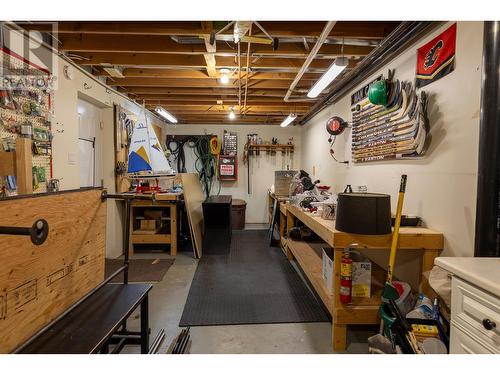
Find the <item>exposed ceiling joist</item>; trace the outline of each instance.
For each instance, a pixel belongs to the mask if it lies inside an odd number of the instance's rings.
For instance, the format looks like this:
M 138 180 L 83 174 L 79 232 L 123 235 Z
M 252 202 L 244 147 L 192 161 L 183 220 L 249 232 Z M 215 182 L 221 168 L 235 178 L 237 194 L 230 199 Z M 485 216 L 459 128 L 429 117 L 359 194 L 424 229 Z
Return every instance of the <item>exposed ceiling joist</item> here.
M 66 21 L 58 23 L 58 34 L 74 33 L 99 34 L 144 35 L 165 35 L 172 36 L 176 35 L 193 36 L 198 36 L 204 33 L 201 22 L 192 21 L 164 21 L 106 22 L 89 22 Z M 371 21 L 343 21 L 329 34 L 333 37 L 372 39 L 383 39 L 400 22 L 384 21 L 377 22 Z M 303 37 L 317 37 L 323 29 L 324 21 L 264 21 L 259 23 L 274 37 L 284 37 L 288 36 Z M 51 25 L 44 23 L 21 24 L 23 27 L 34 30 L 51 31 Z M 256 31 L 253 36 L 266 36 Z
M 176 42 L 169 37 L 154 35 L 113 35 L 83 34 L 65 34 L 60 38 L 61 44 L 59 48 L 64 51 L 69 51 L 73 53 L 85 52 L 132 53 L 145 53 L 193 55 L 209 54 L 219 56 L 234 57 L 238 53 L 235 44 L 217 41 L 212 46 L 207 37 L 200 39 L 201 44 L 181 44 Z M 273 46 L 260 44 L 251 45 L 251 57 L 276 56 L 286 56 L 292 58 L 305 58 L 308 52 L 302 43 L 281 44 L 277 50 L 273 50 Z M 365 56 L 373 50 L 374 46 L 345 45 L 343 49 L 345 55 L 360 57 Z M 329 58 L 342 54 L 342 44 L 324 44 L 319 53 L 320 58 Z M 246 56 L 246 52 L 241 55 Z
M 355 68 L 400 22 L 374 22 L 370 21 L 352 22 L 339 21 L 327 34 L 321 47 L 291 93 L 289 102 L 282 101 L 288 88 L 305 61 L 311 48 L 317 41 L 325 25 L 325 21 L 240 21 L 234 24 L 228 21 L 102 22 L 69 22 L 58 22 L 58 32 L 53 36 L 59 41 L 59 49 L 78 64 L 86 68 L 90 67 L 93 74 L 106 78 L 106 82 L 128 96 L 152 109 L 158 105 L 162 105 L 178 117 L 180 123 L 216 123 L 221 124 L 240 123 L 256 125 L 261 124 L 278 124 L 291 112 L 297 113 L 299 122 L 321 98 L 310 99 L 305 96 L 310 88 L 330 66 L 336 57 L 345 56 L 349 58 L 348 72 Z M 52 32 L 47 23 L 34 23 L 20 25 L 26 29 Z M 224 84 L 218 79 L 223 68 L 230 70 L 230 81 Z M 234 41 L 234 26 L 241 26 L 239 50 Z M 239 112 L 237 120 L 233 121 L 227 117 L 230 107 Z
M 79 53 L 77 61 L 80 65 L 100 65 L 105 63 L 127 67 L 140 67 L 147 66 L 161 68 L 185 68 L 202 69 L 206 67 L 205 59 L 200 55 L 188 55 L 184 56 L 178 55 L 146 54 L 114 53 L 100 53 Z M 252 60 L 252 68 L 256 69 L 299 70 L 303 63 L 304 59 L 276 58 L 268 58 L 267 57 Z M 219 57 L 217 60 L 217 68 L 237 68 L 237 63 L 234 58 L 228 57 Z M 312 61 L 309 69 L 318 70 L 316 69 L 325 70 L 331 65 L 332 61 L 327 59 L 320 59 Z M 351 64 L 355 65 L 354 60 Z
M 214 79 L 208 76 L 204 71 L 172 69 L 150 69 L 128 68 L 122 71 L 123 76 L 127 78 L 168 78 L 191 79 Z M 249 80 L 293 80 L 295 74 L 291 73 L 269 72 L 257 72 L 255 73 L 250 73 Z M 321 73 L 317 72 L 313 73 L 307 73 L 303 75 L 302 80 L 317 80 L 320 76 Z M 99 76 L 110 76 L 107 72 L 100 70 L 95 74 Z M 246 79 L 246 72 L 243 72 L 242 76 Z
M 154 87 L 207 87 L 225 89 L 235 89 L 238 87 L 235 83 L 227 85 L 220 83 L 218 79 L 203 79 L 205 80 L 197 79 L 153 78 L 131 77 L 133 78 L 108 78 L 108 84 L 114 86 L 129 87 L 134 86 L 141 87 L 145 87 L 149 86 Z M 249 82 L 249 88 L 274 88 L 285 89 L 289 87 L 291 81 L 285 80 L 253 80 Z M 297 87 L 305 87 L 309 88 L 313 84 L 310 82 L 304 81 Z

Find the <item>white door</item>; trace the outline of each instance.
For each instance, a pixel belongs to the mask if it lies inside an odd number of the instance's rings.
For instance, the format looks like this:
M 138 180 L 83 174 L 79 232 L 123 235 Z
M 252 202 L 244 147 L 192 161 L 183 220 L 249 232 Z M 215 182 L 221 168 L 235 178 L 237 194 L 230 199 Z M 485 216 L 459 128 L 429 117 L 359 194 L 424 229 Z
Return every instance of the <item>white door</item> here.
M 87 187 L 102 186 L 102 146 L 101 113 L 101 109 L 93 104 L 78 98 L 78 114 L 79 136 L 80 173 L 80 187 Z

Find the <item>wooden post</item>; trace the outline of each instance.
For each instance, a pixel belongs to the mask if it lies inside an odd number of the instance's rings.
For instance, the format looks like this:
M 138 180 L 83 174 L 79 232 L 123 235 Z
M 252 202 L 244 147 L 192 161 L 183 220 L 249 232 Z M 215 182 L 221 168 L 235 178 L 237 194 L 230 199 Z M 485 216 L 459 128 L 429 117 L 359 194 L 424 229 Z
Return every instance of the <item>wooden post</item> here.
M 134 247 L 133 242 L 132 233 L 134 230 L 133 226 L 134 216 L 134 201 L 132 200 L 130 204 L 130 219 L 128 224 L 129 226 L 129 230 L 128 234 L 129 240 L 129 247 L 128 249 L 129 257 L 133 256 L 134 252 Z M 127 207 L 127 205 L 124 206 Z
M 294 223 L 294 217 L 291 212 L 287 210 L 286 219 L 286 225 L 285 230 L 288 237 L 288 233 L 291 227 L 293 227 Z M 288 260 L 292 260 L 295 258 L 294 257 L 287 245 L 286 248 L 286 253 Z
M 285 245 L 285 241 L 287 220 L 286 216 L 281 210 L 281 202 L 278 207 L 279 211 L 279 224 L 280 242 L 280 246 L 283 251 L 285 251 L 285 255 L 286 254 Z
M 33 192 L 32 167 L 32 143 L 31 139 L 23 138 L 16 138 L 16 169 L 17 191 L 19 195 L 32 194 Z
M 340 283 L 341 261 L 344 248 L 334 248 L 334 286 L 333 291 L 334 297 L 333 304 L 332 329 L 332 340 L 333 350 L 336 352 L 342 352 L 346 350 L 347 332 L 347 326 L 344 324 L 337 324 L 335 320 L 336 320 L 336 311 L 343 308 L 342 304 L 340 301 Z
M 170 255 L 174 257 L 177 253 L 177 205 L 175 204 L 171 204 L 170 206 L 171 228 L 170 232 L 171 236 L 170 251 Z

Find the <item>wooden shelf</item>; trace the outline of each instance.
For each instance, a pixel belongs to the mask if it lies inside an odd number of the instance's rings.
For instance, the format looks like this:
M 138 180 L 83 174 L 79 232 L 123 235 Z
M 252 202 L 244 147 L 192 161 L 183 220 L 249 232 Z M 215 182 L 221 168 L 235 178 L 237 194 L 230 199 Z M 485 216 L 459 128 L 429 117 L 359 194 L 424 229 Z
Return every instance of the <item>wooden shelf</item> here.
M 248 150 L 252 150 L 275 151 L 293 151 L 294 149 L 294 145 L 282 144 L 251 144 L 249 145 L 248 146 Z
M 161 244 L 170 245 L 170 255 L 176 255 L 177 249 L 177 206 L 176 201 L 182 196 L 178 194 L 155 194 L 156 200 L 147 201 L 143 200 L 132 201 L 131 208 L 130 222 L 129 224 L 131 228 L 129 246 L 129 254 L 132 256 L 135 244 Z M 137 220 L 145 220 L 144 215 L 140 210 L 149 209 L 156 211 L 161 211 L 165 209 L 170 209 L 170 215 L 161 217 L 157 219 L 146 219 L 153 220 L 162 224 L 154 229 L 143 229 L 137 228 Z M 160 233 L 163 231 L 169 232 L 163 229 L 166 227 L 170 227 L 170 233 Z M 146 195 L 139 195 L 143 197 Z
M 130 239 L 130 243 L 133 244 L 169 244 L 171 240 L 171 235 L 169 234 L 162 234 L 155 233 L 151 234 L 132 234 Z
M 299 220 L 314 232 L 334 250 L 334 256 L 333 295 L 329 293 L 322 278 L 322 262 L 315 243 L 300 242 L 289 239 L 283 241 L 288 259 L 295 258 L 302 268 L 314 288 L 332 315 L 332 342 L 334 351 L 344 351 L 346 347 L 347 332 L 346 327 L 352 324 L 376 324 L 381 321 L 378 312 L 381 300 L 381 294 L 385 281 L 386 271 L 372 261 L 372 271 L 371 294 L 370 298 L 353 298 L 351 304 L 342 304 L 337 294 L 340 287 L 340 262 L 344 248 L 352 243 L 358 243 L 360 247 L 367 250 L 376 249 L 390 250 L 392 235 L 361 235 L 342 232 L 335 229 L 335 222 L 322 219 L 307 212 L 302 211 L 299 207 L 287 204 L 285 208 L 287 228 L 293 227 L 295 219 Z M 420 271 L 425 272 L 430 270 L 443 245 L 444 239 L 442 233 L 419 227 L 401 227 L 399 241 L 399 250 L 419 250 L 421 259 Z M 431 289 L 425 280 L 421 278 L 420 287 L 425 294 Z
M 295 241 L 288 238 L 287 243 L 288 247 L 314 287 L 314 288 L 331 314 L 334 315 L 333 304 L 334 294 L 329 292 L 322 275 L 322 248 L 329 245 L 323 242 L 311 242 Z M 372 261 L 371 296 L 366 298 L 356 297 L 352 297 L 352 304 L 342 306 L 347 309 L 367 309 L 371 310 L 376 309 L 380 306 L 382 290 L 385 282 L 386 272 L 384 269 Z
M 299 241 L 288 239 L 287 242 L 287 246 L 292 253 L 306 275 L 329 312 L 333 317 L 333 294 L 329 292 L 329 291 L 322 276 L 322 259 L 321 246 L 329 246 L 325 243 L 314 243 Z
M 156 229 L 152 230 L 142 229 L 137 229 L 132 232 L 132 235 L 153 235 L 157 234 L 157 230 Z

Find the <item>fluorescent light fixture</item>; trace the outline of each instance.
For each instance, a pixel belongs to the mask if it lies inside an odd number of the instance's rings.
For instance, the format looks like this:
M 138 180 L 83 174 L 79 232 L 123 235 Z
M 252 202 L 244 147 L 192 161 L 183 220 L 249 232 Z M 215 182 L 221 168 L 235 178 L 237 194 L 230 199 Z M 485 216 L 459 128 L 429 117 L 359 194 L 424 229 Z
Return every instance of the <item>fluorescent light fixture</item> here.
M 281 127 L 285 127 L 289 125 L 291 123 L 296 119 L 297 115 L 293 113 L 292 113 L 287 117 L 286 117 L 280 125 Z
M 236 118 L 236 114 L 235 114 L 233 109 L 231 109 L 228 115 L 229 119 L 234 120 Z
M 158 114 L 172 123 L 177 123 L 178 121 L 174 116 L 162 107 L 161 106 L 157 106 L 155 110 Z
M 307 94 L 307 97 L 312 98 L 316 98 L 348 65 L 348 59 L 345 57 L 337 57 L 335 61 L 323 75 L 315 84 Z

